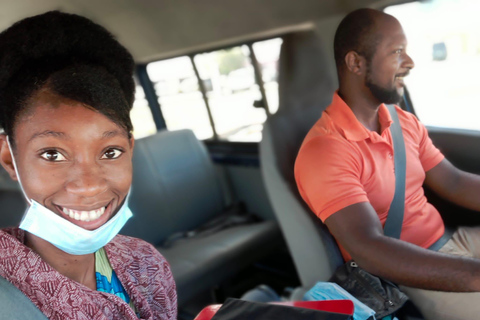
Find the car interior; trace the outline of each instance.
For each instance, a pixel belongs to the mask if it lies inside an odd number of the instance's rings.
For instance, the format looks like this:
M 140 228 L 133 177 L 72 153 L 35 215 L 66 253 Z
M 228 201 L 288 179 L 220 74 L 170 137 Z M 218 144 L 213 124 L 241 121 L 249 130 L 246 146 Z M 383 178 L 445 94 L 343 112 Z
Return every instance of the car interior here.
M 213 0 L 206 2 L 184 0 L 172 1 L 159 0 L 87 1 L 65 0 L 0 0 L 0 30 L 25 17 L 53 10 L 58 10 L 83 15 L 104 26 L 132 53 L 137 64 L 135 79 L 145 105 L 143 109 L 134 107 L 132 113 L 146 112 L 152 124 L 134 120 L 135 134 L 150 125 L 153 129 L 147 134 L 136 136 L 133 163 L 133 182 L 129 200 L 134 216 L 120 233 L 143 239 L 154 245 L 169 261 L 177 286 L 180 319 L 193 319 L 207 305 L 224 302 L 227 297 L 239 297 L 259 285 L 267 284 L 285 299 L 301 300 L 304 293 L 318 281 L 327 281 L 343 260 L 335 241 L 326 228 L 301 199 L 294 180 L 293 167 L 296 155 L 305 135 L 329 104 L 338 84 L 333 56 L 333 35 L 338 24 L 345 14 L 357 8 L 368 7 L 379 9 L 426 4 L 422 1 L 390 0 L 269 0 L 255 1 Z M 426 123 L 430 136 L 434 143 L 454 165 L 469 172 L 480 173 L 480 148 L 480 129 L 445 126 Z M 204 74 L 210 69 L 198 67 L 200 59 L 215 61 L 207 55 L 213 52 L 234 52 L 246 52 L 252 67 L 238 67 L 217 77 L 231 89 L 222 89 L 222 95 L 232 95 L 230 102 L 216 99 L 214 94 L 218 84 Z M 0 228 L 18 225 L 27 204 L 19 187 L 2 169 L 0 175 Z M 479 225 L 480 216 L 442 200 L 427 189 L 427 198 L 442 214 L 447 225 Z M 184 74 L 178 83 L 169 78 L 154 78 L 154 63 L 178 62 L 180 58 L 194 65 L 190 72 L 174 66 L 172 74 Z M 179 108 L 177 112 L 184 123 L 180 124 L 169 118 L 174 109 L 168 105 L 176 98 L 172 91 L 196 101 L 191 110 Z M 407 83 L 408 90 L 400 107 L 415 114 L 423 121 L 420 103 L 415 103 L 419 90 L 410 88 Z M 276 60 L 272 62 L 255 51 L 259 43 L 272 39 L 280 39 Z M 238 113 L 232 109 L 248 90 L 255 90 L 254 99 L 248 105 L 249 113 Z M 221 111 L 227 122 L 250 117 L 246 125 L 224 130 L 217 116 Z M 0 277 L 0 301 L 17 294 Z M 448 41 L 440 58 L 436 52 L 431 60 L 438 64 L 451 57 Z M 256 127 L 253 139 L 230 138 L 225 133 L 249 132 Z M 402 319 L 421 319 L 417 313 L 411 312 Z M 209 130 L 197 129 L 203 118 Z M 459 89 L 454 93 L 458 96 L 464 92 Z M 247 81 L 244 74 L 253 77 Z

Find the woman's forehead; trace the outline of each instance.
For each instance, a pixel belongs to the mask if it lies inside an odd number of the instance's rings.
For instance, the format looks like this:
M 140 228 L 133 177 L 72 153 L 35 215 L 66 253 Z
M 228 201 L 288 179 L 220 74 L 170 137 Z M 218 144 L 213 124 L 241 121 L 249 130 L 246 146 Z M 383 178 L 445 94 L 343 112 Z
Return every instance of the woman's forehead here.
M 128 135 L 126 131 L 107 117 L 96 110 L 78 102 L 56 100 L 52 101 L 44 99 L 31 104 L 28 111 L 24 116 L 20 118 L 15 128 L 15 135 L 17 143 L 21 141 L 27 143 L 39 138 L 55 138 L 65 140 L 83 140 L 88 141 L 102 139 L 117 136 L 122 136 L 128 139 Z

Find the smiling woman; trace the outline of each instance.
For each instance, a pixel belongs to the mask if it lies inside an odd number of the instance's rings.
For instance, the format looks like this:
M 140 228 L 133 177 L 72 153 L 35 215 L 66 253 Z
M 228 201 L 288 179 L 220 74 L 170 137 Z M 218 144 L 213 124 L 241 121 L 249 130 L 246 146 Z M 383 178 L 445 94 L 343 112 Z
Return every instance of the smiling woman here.
M 0 230 L 0 274 L 19 289 L 50 319 L 176 319 L 176 297 L 175 286 L 168 263 L 152 246 L 138 239 L 117 235 L 125 223 L 132 215 L 128 207 L 128 196 L 132 180 L 132 155 L 134 143 L 129 115 L 134 97 L 133 61 L 129 53 L 103 28 L 82 17 L 58 12 L 48 13 L 23 20 L 0 34 L 0 125 L 5 131 L 0 137 L 0 163 L 13 179 L 19 181 L 29 206 L 19 227 Z

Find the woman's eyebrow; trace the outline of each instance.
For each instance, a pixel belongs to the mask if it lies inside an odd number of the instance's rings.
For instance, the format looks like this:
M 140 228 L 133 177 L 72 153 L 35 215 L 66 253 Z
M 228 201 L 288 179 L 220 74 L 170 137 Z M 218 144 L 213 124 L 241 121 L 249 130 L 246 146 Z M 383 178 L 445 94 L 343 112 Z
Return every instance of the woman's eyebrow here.
M 70 136 L 63 132 L 52 131 L 50 130 L 46 130 L 42 132 L 38 132 L 32 135 L 28 141 L 29 142 L 37 138 L 50 137 L 55 137 L 63 139 L 70 139 Z
M 106 131 L 102 134 L 102 138 L 104 139 L 114 137 L 120 135 L 127 136 L 129 136 L 122 131 L 118 130 L 109 130 L 111 131 Z

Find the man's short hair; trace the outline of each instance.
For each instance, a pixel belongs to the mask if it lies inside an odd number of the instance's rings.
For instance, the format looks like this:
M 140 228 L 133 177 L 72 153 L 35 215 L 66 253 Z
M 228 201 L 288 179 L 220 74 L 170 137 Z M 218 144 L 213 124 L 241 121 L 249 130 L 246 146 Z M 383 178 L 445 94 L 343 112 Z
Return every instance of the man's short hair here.
M 377 10 L 364 8 L 353 11 L 348 14 L 340 23 L 336 31 L 334 41 L 334 53 L 337 69 L 339 71 L 343 68 L 346 54 L 351 51 L 354 51 L 366 58 L 369 62 L 373 57 L 377 45 L 381 39 L 381 37 L 375 30 L 376 17 L 380 14 L 385 14 Z

